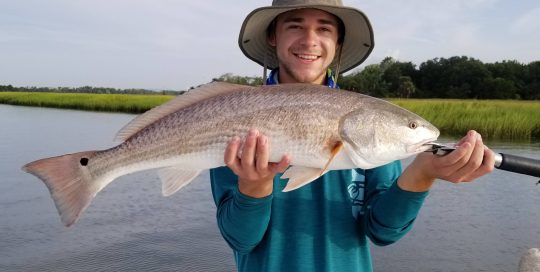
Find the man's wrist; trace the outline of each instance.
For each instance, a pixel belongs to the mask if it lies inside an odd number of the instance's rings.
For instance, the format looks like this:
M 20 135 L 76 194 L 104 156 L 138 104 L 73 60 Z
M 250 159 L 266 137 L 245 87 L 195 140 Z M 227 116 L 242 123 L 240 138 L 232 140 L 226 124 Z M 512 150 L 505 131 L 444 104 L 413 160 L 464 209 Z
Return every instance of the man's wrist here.
M 405 191 L 416 192 L 424 192 L 429 190 L 432 186 L 435 181 L 434 178 L 427 177 L 421 173 L 416 168 L 409 166 L 405 170 L 399 178 L 398 183 L 399 188 Z
M 240 193 L 253 198 L 263 198 L 268 196 L 272 194 L 273 190 L 273 179 L 261 181 L 247 181 L 239 179 L 238 185 L 238 189 Z

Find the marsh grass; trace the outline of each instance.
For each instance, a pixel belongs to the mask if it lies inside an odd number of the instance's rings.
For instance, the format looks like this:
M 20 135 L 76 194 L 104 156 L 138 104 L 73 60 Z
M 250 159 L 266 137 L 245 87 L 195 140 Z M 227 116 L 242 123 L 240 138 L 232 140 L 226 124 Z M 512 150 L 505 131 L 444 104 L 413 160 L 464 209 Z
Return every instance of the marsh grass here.
M 483 138 L 492 139 L 527 140 L 536 139 L 540 138 L 540 101 L 491 100 L 456 100 L 434 99 L 392 99 L 391 102 L 408 109 L 423 117 L 440 129 L 442 135 L 450 136 L 463 135 L 469 130 L 473 129 L 481 133 Z
M 481 133 L 484 138 L 491 139 L 525 140 L 540 139 L 540 101 L 490 100 L 460 100 L 438 99 L 390 99 L 391 102 L 408 109 L 423 117 L 435 125 L 440 130 L 442 135 L 449 136 L 460 136 L 465 134 L 468 130 L 473 129 Z M 0 103 L 18 105 L 76 109 L 83 110 L 117 112 L 142 113 L 171 99 L 175 96 L 155 95 L 92 94 L 12 92 L 0 92 Z
M 62 93 L 13 92 L 0 92 L 0 103 L 7 104 L 28 106 L 47 107 L 73 109 L 95 111 L 123 112 L 132 113 L 142 113 L 173 98 L 175 96 L 157 95 L 135 95 L 113 94 Z

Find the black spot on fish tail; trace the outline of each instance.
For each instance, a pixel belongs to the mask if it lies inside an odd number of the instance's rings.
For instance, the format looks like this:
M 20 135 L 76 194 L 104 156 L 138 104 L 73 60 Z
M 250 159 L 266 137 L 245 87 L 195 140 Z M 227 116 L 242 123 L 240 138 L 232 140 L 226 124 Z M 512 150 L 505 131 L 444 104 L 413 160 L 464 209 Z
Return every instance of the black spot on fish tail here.
M 81 158 L 80 160 L 80 164 L 83 166 L 87 166 L 89 161 L 89 159 L 87 158 Z

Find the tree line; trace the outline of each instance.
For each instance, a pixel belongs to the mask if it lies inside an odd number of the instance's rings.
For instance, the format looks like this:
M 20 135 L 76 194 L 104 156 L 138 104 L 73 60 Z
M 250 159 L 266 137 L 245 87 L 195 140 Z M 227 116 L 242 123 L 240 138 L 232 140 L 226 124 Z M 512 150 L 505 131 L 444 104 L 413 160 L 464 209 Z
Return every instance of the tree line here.
M 525 64 L 511 60 L 493 63 L 484 63 L 479 60 L 465 56 L 455 56 L 448 58 L 437 58 L 421 63 L 418 67 L 411 62 L 403 62 L 387 57 L 378 64 L 369 65 L 360 70 L 341 76 L 338 80 L 339 85 L 343 89 L 359 92 L 377 97 L 428 98 L 481 99 L 512 99 L 535 100 L 540 99 L 540 61 L 535 61 Z M 151 94 L 158 94 L 177 95 L 185 92 L 170 90 L 155 91 L 142 89 L 121 89 L 85 86 L 76 88 L 60 87 L 55 88 L 39 87 L 17 87 L 0 85 L 0 91 L 58 92 L 77 93 Z M 230 73 L 226 73 L 212 80 L 254 86 L 263 84 L 262 77 L 239 76 Z
M 523 64 L 516 61 L 505 61 L 493 63 L 484 63 L 479 60 L 463 56 L 446 58 L 437 58 L 421 63 L 418 67 L 411 62 L 401 62 L 389 57 L 385 58 L 381 63 L 369 65 L 358 71 L 343 75 L 337 80 L 342 89 L 359 92 L 377 97 L 430 98 L 477 99 L 513 99 L 536 100 L 540 99 L 540 61 L 535 61 L 528 64 Z M 238 76 L 228 73 L 213 80 L 250 85 L 259 85 L 263 82 L 261 77 L 246 77 Z
M 340 81 L 341 88 L 361 91 L 374 96 L 383 97 L 447 98 L 464 99 L 540 99 L 540 61 L 535 61 L 528 64 L 523 64 L 516 61 L 505 61 L 493 63 L 484 63 L 479 60 L 465 56 L 457 57 L 447 58 L 437 58 L 421 63 L 418 68 L 411 62 L 400 62 L 388 57 L 379 64 L 368 65 L 363 70 L 343 77 Z

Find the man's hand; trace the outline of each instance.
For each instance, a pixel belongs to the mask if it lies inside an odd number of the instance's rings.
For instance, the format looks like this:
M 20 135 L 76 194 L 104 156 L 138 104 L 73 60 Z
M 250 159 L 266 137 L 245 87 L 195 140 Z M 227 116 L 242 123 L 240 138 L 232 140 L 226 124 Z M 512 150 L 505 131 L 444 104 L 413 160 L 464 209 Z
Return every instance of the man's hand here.
M 494 154 L 489 148 L 484 145 L 480 134 L 474 131 L 469 131 L 466 136 L 459 141 L 456 149 L 447 155 L 443 156 L 439 156 L 428 153 L 419 154 L 413 162 L 407 167 L 402 175 L 398 180 L 398 184 L 403 190 L 419 192 L 428 190 L 437 178 L 449 181 L 455 183 L 471 181 L 492 171 L 494 167 Z
M 269 158 L 269 147 L 268 138 L 255 129 L 252 129 L 246 138 L 241 153 L 241 158 L 238 156 L 241 145 L 241 141 L 239 137 L 235 136 L 229 143 L 225 151 L 224 158 L 225 164 L 239 177 L 239 190 L 241 193 L 251 197 L 260 198 L 270 195 L 273 190 L 273 179 L 276 174 L 286 170 L 290 163 L 290 158 L 285 154 L 279 163 L 274 163 L 268 162 Z

